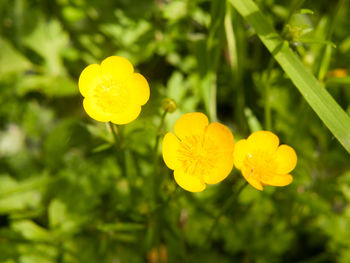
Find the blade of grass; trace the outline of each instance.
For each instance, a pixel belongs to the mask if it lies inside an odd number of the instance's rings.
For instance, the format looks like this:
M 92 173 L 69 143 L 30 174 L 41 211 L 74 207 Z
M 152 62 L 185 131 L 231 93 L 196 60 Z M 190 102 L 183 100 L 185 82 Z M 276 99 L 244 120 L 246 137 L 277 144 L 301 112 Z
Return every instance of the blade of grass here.
M 274 29 L 267 18 L 263 14 L 252 0 L 229 0 L 234 7 L 255 30 L 261 40 L 277 61 L 288 76 L 304 97 L 308 103 L 328 128 L 350 154 L 350 118 L 331 96 L 328 92 L 305 67 L 298 57 L 290 48 L 288 42 L 283 40 L 279 34 Z
M 217 87 L 217 72 L 218 64 L 221 53 L 224 37 L 224 21 L 226 5 L 225 1 L 219 0 L 221 1 L 213 1 L 211 5 L 211 19 L 209 28 L 208 37 L 202 42 L 198 42 L 197 52 L 198 68 L 200 75 L 200 82 L 199 84 L 206 110 L 208 113 L 211 121 L 217 121 L 217 105 L 216 101 Z
M 245 43 L 244 32 L 241 32 L 244 30 L 242 26 L 243 21 L 239 15 L 227 1 L 226 13 L 224 22 L 226 38 L 228 57 L 232 75 L 232 80 L 234 91 L 234 98 L 233 103 L 235 121 L 240 128 L 241 131 L 247 130 L 248 126 L 247 121 L 245 117 L 242 113 L 245 107 L 245 94 L 243 82 L 243 69 L 244 65 Z

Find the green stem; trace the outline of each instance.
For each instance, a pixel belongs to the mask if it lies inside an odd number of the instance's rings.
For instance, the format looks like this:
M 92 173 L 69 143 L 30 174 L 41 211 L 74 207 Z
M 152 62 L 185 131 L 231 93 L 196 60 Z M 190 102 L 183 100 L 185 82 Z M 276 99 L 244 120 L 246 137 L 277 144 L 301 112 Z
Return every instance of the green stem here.
M 117 159 L 122 170 L 122 172 L 124 176 L 127 175 L 126 166 L 126 150 L 123 143 L 123 131 L 122 126 L 119 126 L 119 130 L 117 125 L 110 122 L 108 122 L 108 124 L 109 126 L 114 139 L 115 144 L 116 148 L 120 151 L 117 151 Z M 132 185 L 132 182 L 129 183 Z
M 114 139 L 114 141 L 116 144 L 120 141 L 119 140 L 117 133 L 118 132 L 117 130 L 117 126 L 114 126 L 114 124 L 110 122 L 108 122 L 109 127 Z
M 275 63 L 276 62 L 272 59 L 270 59 L 270 60 L 266 74 L 266 78 L 264 79 L 263 84 L 265 88 L 265 107 L 264 111 L 265 115 L 265 129 L 271 131 L 272 127 L 271 122 L 271 97 L 270 99 L 271 93 L 271 73 Z
M 160 143 L 161 132 L 163 128 L 165 120 L 165 118 L 168 112 L 168 110 L 165 110 L 162 115 L 161 118 L 160 122 L 156 131 L 156 136 L 155 143 L 153 151 L 154 157 L 154 189 L 156 192 L 159 183 L 158 178 L 159 170 L 158 155 L 159 141 Z M 155 194 L 157 197 L 156 193 L 155 191 Z
M 110 122 L 108 122 L 108 124 L 109 126 L 114 139 L 114 141 L 121 149 L 123 146 L 123 126 L 119 126 L 119 129 L 117 125 Z
M 237 123 L 241 130 L 247 130 L 247 123 L 245 117 L 241 114 L 244 110 L 245 106 L 245 96 L 243 87 L 242 83 L 243 79 L 243 64 L 242 55 L 245 51 L 239 40 L 243 37 L 239 34 L 241 29 L 240 24 L 240 18 L 236 12 L 234 14 L 231 5 L 229 5 L 229 1 L 227 1 L 226 13 L 224 22 L 225 28 L 226 39 L 228 51 L 229 64 L 231 69 L 232 81 L 235 92 L 234 94 L 235 98 L 233 101 L 234 105 L 234 109 L 235 119 Z
M 156 131 L 156 135 L 154 147 L 153 152 L 154 171 L 153 184 L 152 186 L 153 190 L 153 196 L 154 208 L 156 208 L 160 202 L 159 200 L 160 198 L 159 192 L 159 188 L 161 184 L 161 177 L 159 171 L 158 153 L 159 143 L 161 136 L 161 132 L 163 128 L 165 120 L 165 118 L 168 112 L 168 110 L 164 110 L 163 114 L 162 114 L 160 122 Z M 159 255 L 160 237 L 160 232 L 161 218 L 159 209 L 153 209 L 151 213 L 152 215 L 152 220 L 154 223 L 154 228 L 155 248 L 156 246 L 158 253 L 158 257 L 160 254 Z
M 206 244 L 210 240 L 213 233 L 220 219 L 237 200 L 239 196 L 242 191 L 248 184 L 247 182 L 243 182 L 245 183 L 235 192 L 233 192 L 231 196 L 226 201 L 222 207 L 220 212 L 219 213 L 215 218 L 213 223 L 209 231 L 206 240 L 207 240 Z

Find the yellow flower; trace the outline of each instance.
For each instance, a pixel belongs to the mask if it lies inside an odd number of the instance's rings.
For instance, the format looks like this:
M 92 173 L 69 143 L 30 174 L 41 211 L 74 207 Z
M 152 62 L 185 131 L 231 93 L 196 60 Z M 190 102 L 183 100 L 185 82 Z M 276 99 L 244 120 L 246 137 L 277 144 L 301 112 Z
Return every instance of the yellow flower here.
M 87 114 L 92 118 L 98 121 L 105 122 L 111 121 L 116 124 L 126 124 L 136 119 L 140 113 L 141 107 L 148 101 L 150 94 L 149 86 L 147 81 L 140 73 L 134 73 L 133 65 L 125 58 L 117 56 L 112 56 L 103 60 L 101 64 L 92 64 L 86 67 L 82 72 L 79 79 L 79 88 L 80 92 L 84 98 L 83 106 Z
M 297 161 L 297 156 L 293 148 L 287 145 L 279 145 L 279 138 L 271 132 L 267 131 L 258 131 L 253 133 L 246 139 L 241 140 L 236 143 L 234 153 L 234 163 L 237 169 L 241 170 L 244 177 L 252 186 L 259 190 L 263 190 L 263 185 L 280 186 L 285 186 L 289 184 L 293 181 L 293 177 L 289 173 L 295 168 Z
M 215 184 L 225 179 L 229 174 L 233 167 L 233 160 L 232 156 L 234 148 L 234 139 L 232 134 L 226 126 L 216 122 L 209 124 L 208 119 L 204 114 L 196 112 L 186 114 L 179 118 L 176 123 L 174 129 L 176 136 L 172 133 L 168 132 L 163 139 L 162 148 L 163 159 L 167 166 L 174 171 L 174 177 L 177 184 L 186 190 L 193 192 L 198 192 L 202 191 L 206 188 L 206 184 Z

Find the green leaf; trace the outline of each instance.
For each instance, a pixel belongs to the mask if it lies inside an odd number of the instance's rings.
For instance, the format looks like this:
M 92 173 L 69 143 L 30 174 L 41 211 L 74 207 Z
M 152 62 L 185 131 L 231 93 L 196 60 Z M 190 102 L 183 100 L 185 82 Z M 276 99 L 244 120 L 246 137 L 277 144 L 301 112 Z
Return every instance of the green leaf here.
M 350 153 L 350 118 L 331 96 L 328 92 L 305 67 L 298 57 L 290 48 L 287 42 L 282 39 L 280 35 L 276 33 L 269 21 L 262 13 L 253 1 L 249 0 L 229 0 L 236 9 L 251 25 L 255 30 L 259 37 L 291 80 L 301 93 L 312 108 L 328 128 L 344 147 Z
M 131 232 L 143 230 L 145 229 L 145 226 L 141 224 L 136 223 L 132 223 L 124 222 L 126 223 L 119 222 L 118 223 L 104 224 L 99 225 L 98 228 L 100 230 L 104 232 L 108 232 L 112 231 L 119 232 Z
M 262 130 L 262 126 L 261 124 L 250 108 L 245 108 L 244 110 L 244 114 L 246 117 L 250 131 L 253 132 L 257 131 Z
M 71 78 L 60 75 L 54 76 L 56 75 L 30 75 L 18 81 L 16 88 L 17 92 L 20 96 L 23 96 L 30 92 L 36 91 L 41 92 L 49 97 L 63 97 L 72 96 L 78 94 L 78 89 L 75 82 Z
M 62 62 L 61 58 L 62 52 L 68 45 L 69 40 L 68 36 L 62 29 L 60 23 L 56 20 L 52 20 L 47 23 L 44 19 L 40 19 L 38 25 L 33 32 L 24 39 L 25 44 L 30 48 L 36 52 L 45 59 L 45 63 L 48 71 L 54 75 L 58 75 L 66 72 Z
M 300 12 L 302 14 L 309 14 L 313 15 L 315 13 L 310 9 L 301 9 Z
M 22 72 L 31 68 L 31 64 L 29 60 L 26 58 L 14 48 L 12 46 L 9 42 L 5 40 L 0 38 L 0 45 L 1 49 L 0 56 L 0 76 L 5 75 L 3 74 L 18 72 Z
M 20 182 L 7 175 L 0 175 L 0 213 L 4 213 L 13 212 L 20 210 L 31 209 L 35 209 L 39 207 L 41 201 L 41 197 L 40 193 L 37 189 L 51 182 L 46 176 L 36 177 Z
M 29 220 L 22 220 L 16 222 L 12 224 L 12 229 L 19 233 L 21 233 L 25 238 L 29 240 L 44 241 L 52 241 L 53 238 L 47 230 L 36 224 L 33 221 Z

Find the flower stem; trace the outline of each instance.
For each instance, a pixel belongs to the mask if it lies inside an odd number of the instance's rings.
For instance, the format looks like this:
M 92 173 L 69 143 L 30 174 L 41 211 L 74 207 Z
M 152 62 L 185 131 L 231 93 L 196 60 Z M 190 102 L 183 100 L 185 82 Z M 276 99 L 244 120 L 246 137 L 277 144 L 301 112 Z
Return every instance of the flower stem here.
M 118 139 L 117 131 L 118 133 L 117 127 L 112 124 L 114 123 L 108 122 L 109 127 L 114 139 L 114 140 L 116 144 L 119 140 Z
M 226 201 L 222 207 L 221 211 L 219 213 L 215 218 L 213 223 L 209 231 L 206 239 L 206 243 L 208 243 L 220 219 L 228 210 L 237 200 L 239 196 L 242 191 L 248 184 L 247 182 L 243 182 L 245 183 L 235 192 L 233 192 L 231 196 Z
M 265 116 L 265 129 L 270 131 L 272 127 L 271 122 L 271 102 L 270 104 L 271 98 L 271 73 L 273 68 L 275 64 L 275 61 L 272 59 L 270 59 L 265 77 L 263 81 L 263 85 L 265 86 L 265 106 L 264 110 Z
M 155 155 L 157 155 L 158 148 L 159 144 L 160 137 L 161 135 L 161 131 L 164 125 L 165 118 L 168 112 L 168 110 L 165 110 L 162 115 L 161 118 L 161 120 L 157 129 L 156 134 L 156 139 L 154 149 Z
M 154 186 L 153 184 L 154 189 L 155 193 L 154 191 L 155 201 L 157 202 L 158 196 L 157 191 L 158 193 L 158 187 L 160 183 L 159 178 L 159 170 L 158 155 L 158 151 L 161 134 L 162 129 L 163 129 L 165 118 L 168 112 L 168 110 L 164 110 L 163 114 L 162 114 L 160 122 L 156 131 L 156 136 L 155 143 L 153 151 L 154 157 Z
M 119 126 L 119 130 L 117 125 L 110 122 L 108 122 L 108 124 L 109 126 L 114 139 L 115 144 L 116 148 L 120 151 L 117 151 L 117 159 L 121 168 L 123 176 L 124 175 L 125 177 L 127 175 L 126 166 L 126 149 L 124 149 L 123 140 L 123 130 L 121 126 Z
M 109 126 L 114 139 L 114 142 L 121 148 L 123 144 L 123 137 L 122 130 L 122 126 L 119 126 L 119 129 L 117 125 L 110 122 L 108 122 L 108 124 Z
M 159 188 L 161 184 L 161 178 L 159 172 L 158 151 L 160 138 L 161 136 L 161 132 L 164 125 L 165 118 L 168 112 L 167 108 L 162 114 L 160 122 L 156 131 L 156 135 L 153 153 L 154 171 L 153 184 L 152 186 L 153 190 L 152 197 L 153 195 L 154 208 L 155 208 L 159 205 L 160 201 Z M 159 213 L 159 209 L 153 209 L 152 213 L 151 211 L 152 216 L 152 220 L 154 223 L 154 233 L 155 247 L 157 247 L 158 255 L 160 255 L 159 247 L 160 245 L 160 233 L 161 217 Z

